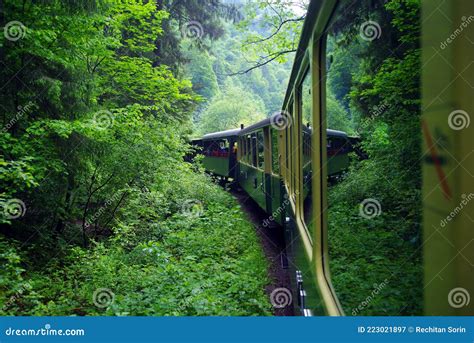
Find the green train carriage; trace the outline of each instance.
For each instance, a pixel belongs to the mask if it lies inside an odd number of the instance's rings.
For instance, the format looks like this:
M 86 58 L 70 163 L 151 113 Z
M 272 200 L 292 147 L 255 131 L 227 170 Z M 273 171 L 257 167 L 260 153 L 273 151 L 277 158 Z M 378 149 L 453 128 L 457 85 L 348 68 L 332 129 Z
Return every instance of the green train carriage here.
M 241 129 L 233 129 L 219 132 L 206 134 L 202 138 L 192 140 L 192 144 L 200 148 L 200 152 L 203 156 L 202 162 L 204 169 L 224 181 L 232 180 L 236 180 L 237 164 L 237 140 L 240 130 Z

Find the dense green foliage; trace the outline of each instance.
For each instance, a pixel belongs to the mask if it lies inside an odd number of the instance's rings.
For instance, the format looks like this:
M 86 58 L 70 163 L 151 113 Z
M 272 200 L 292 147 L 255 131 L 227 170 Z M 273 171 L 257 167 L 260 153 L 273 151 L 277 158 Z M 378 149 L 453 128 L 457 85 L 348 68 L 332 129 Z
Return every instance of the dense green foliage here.
M 266 269 L 252 226 L 243 218 L 233 200 L 182 159 L 187 152 L 186 136 L 191 132 L 191 117 L 199 97 L 193 91 L 191 82 L 180 76 L 177 65 L 185 60 L 169 62 L 182 24 L 177 18 L 196 15 L 210 34 L 202 39 L 218 38 L 222 20 L 229 12 L 214 11 L 217 0 L 207 7 L 200 1 L 188 1 L 168 11 L 164 4 L 139 0 L 121 1 L 8 1 L 2 4 L 1 27 L 14 20 L 21 19 L 20 40 L 1 35 L 1 96 L 3 129 L 0 135 L 0 183 L 2 203 L 0 241 L 0 304 L 2 314 L 166 314 L 268 314 L 268 302 L 265 298 Z M 115 294 L 115 301 L 105 308 L 94 306 L 92 293 L 99 288 L 106 288 Z M 228 221 L 220 220 L 224 212 Z
M 238 128 L 242 123 L 246 126 L 257 122 L 280 110 L 282 105 L 283 99 L 291 68 L 291 63 L 287 61 L 282 64 L 269 64 L 242 74 L 234 74 L 248 67 L 248 57 L 242 48 L 245 43 L 246 35 L 232 25 L 226 25 L 226 32 L 221 40 L 212 42 L 210 50 L 203 52 L 187 46 L 187 57 L 191 61 L 185 70 L 193 84 L 193 90 L 202 96 L 203 100 L 196 111 L 194 117 L 197 130 L 199 134 Z
M 339 108 L 336 113 L 344 112 L 346 125 L 352 126 L 362 139 L 362 146 L 369 158 L 361 161 L 354 160 L 350 170 L 341 182 L 331 187 L 328 202 L 330 264 L 335 288 L 347 313 L 355 315 L 392 315 L 421 314 L 422 304 L 421 217 L 421 205 L 420 192 L 421 187 L 419 107 L 420 102 L 419 9 L 419 0 L 407 1 L 393 0 L 374 7 L 363 1 L 357 9 L 345 11 L 334 26 L 334 30 L 328 43 L 333 62 L 329 69 L 328 88 Z M 367 20 L 366 15 L 367 11 L 381 27 L 381 37 L 368 42 L 360 38 L 359 24 Z M 380 215 L 368 218 L 360 214 L 365 199 L 381 205 L 376 211 Z M 328 107 L 330 121 L 334 110 Z
M 2 272 L 2 308 L 0 314 L 58 315 L 70 314 L 85 315 L 270 315 L 268 301 L 263 290 L 266 283 L 266 263 L 252 227 L 243 216 L 234 199 L 200 176 L 187 172 L 180 175 L 179 183 L 171 183 L 166 193 L 152 190 L 133 193 L 122 219 L 113 227 L 114 237 L 106 242 L 97 242 L 89 249 L 77 247 L 71 249 L 63 256 L 53 256 L 40 268 L 23 273 L 19 263 L 35 264 L 32 255 L 20 257 L 11 244 L 2 240 L 2 263 L 7 261 L 8 270 Z M 94 304 L 93 292 L 104 287 L 114 294 L 114 301 L 103 309 Z M 197 206 L 189 212 L 182 211 L 182 207 L 192 195 Z M 220 220 L 224 214 L 227 221 Z

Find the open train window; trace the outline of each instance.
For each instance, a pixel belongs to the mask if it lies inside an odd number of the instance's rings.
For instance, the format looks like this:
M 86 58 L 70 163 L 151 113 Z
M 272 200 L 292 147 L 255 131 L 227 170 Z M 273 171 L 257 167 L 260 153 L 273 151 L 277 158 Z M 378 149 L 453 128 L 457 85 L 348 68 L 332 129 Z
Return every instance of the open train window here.
M 291 122 L 288 129 L 289 129 L 289 152 L 290 166 L 289 170 L 290 184 L 290 193 L 294 195 L 295 189 L 295 158 L 293 134 L 293 120 L 291 120 Z
M 245 138 L 247 148 L 246 149 L 246 155 L 245 162 L 248 162 L 246 163 L 251 164 L 251 156 L 252 152 L 251 143 L 251 136 L 249 135 L 248 134 Z
M 312 171 L 311 148 L 311 139 L 312 133 L 311 129 L 312 125 L 312 106 L 311 83 L 311 78 L 310 69 L 308 68 L 305 72 L 298 90 L 299 108 L 301 119 L 303 123 L 301 127 L 302 141 L 302 192 L 301 196 L 303 200 L 303 215 L 304 221 L 309 232 L 309 236 L 312 240 L 313 225 L 312 218 L 312 209 L 313 205 L 312 194 Z
M 290 178 L 291 174 L 290 165 L 291 165 L 290 160 L 290 136 L 291 122 L 290 118 L 287 122 L 288 124 L 285 129 L 285 145 L 286 149 L 285 154 L 286 178 L 286 182 L 290 188 Z M 285 115 L 290 115 L 290 117 L 293 110 L 293 104 L 292 100 L 289 104 Z
M 279 175 L 280 172 L 279 167 L 279 162 L 278 143 L 278 139 L 279 131 L 276 131 L 278 130 L 272 128 L 271 131 L 271 146 L 272 166 L 272 170 L 273 174 L 278 175 Z
M 265 149 L 264 142 L 264 137 L 262 129 L 257 132 L 258 153 L 258 168 L 264 170 L 264 161 L 265 163 L 264 154 Z
M 257 151 L 257 138 L 256 133 L 252 133 L 250 137 L 251 149 L 251 164 L 255 167 L 257 167 L 258 158 Z
M 420 315 L 423 307 L 422 290 L 423 279 L 421 257 L 421 202 L 420 195 L 421 177 L 419 124 L 420 120 L 418 71 L 419 67 L 418 41 L 407 35 L 419 26 L 419 18 L 405 12 L 413 8 L 387 6 L 384 0 L 362 0 L 358 1 L 340 0 L 326 31 L 327 35 L 323 42 L 325 83 L 323 100 L 327 132 L 325 170 L 328 176 L 324 220 L 327 232 L 327 243 L 332 285 L 346 315 Z M 366 153 L 365 157 L 352 148 L 350 142 L 357 142 Z M 400 73 L 413 78 L 401 86 L 399 80 Z

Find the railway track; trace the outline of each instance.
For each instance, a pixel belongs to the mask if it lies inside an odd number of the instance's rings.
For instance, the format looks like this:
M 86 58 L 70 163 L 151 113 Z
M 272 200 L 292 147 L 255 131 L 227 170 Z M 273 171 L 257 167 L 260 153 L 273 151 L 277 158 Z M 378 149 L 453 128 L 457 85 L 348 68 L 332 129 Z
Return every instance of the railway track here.
M 263 211 L 251 197 L 242 190 L 238 189 L 234 189 L 229 192 L 236 198 L 249 219 L 253 223 L 260 241 L 269 266 L 268 270 L 268 274 L 271 281 L 265 290 L 271 300 L 272 291 L 278 288 L 282 288 L 291 289 L 289 268 L 285 252 L 284 235 L 281 226 L 273 222 L 271 225 L 265 226 L 261 224 L 268 218 L 268 214 Z M 294 316 L 293 304 L 289 304 L 282 308 L 274 307 L 273 312 L 275 316 Z

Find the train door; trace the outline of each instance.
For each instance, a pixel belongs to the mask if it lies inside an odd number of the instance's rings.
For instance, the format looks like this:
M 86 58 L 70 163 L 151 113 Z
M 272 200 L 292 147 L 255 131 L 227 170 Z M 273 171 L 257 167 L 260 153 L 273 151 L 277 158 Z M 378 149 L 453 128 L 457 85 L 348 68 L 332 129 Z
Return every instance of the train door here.
M 229 176 L 233 179 L 235 179 L 237 174 L 237 160 L 238 144 L 236 139 L 234 138 L 229 138 Z

